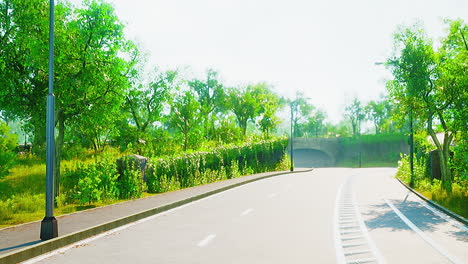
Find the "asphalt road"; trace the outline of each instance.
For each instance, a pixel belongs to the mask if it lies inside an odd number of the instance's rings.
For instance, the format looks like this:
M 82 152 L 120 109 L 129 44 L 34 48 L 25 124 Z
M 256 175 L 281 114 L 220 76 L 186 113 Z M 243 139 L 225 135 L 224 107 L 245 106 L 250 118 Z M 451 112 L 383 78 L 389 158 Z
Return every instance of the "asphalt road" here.
M 25 263 L 283 263 L 468 263 L 468 234 L 467 227 L 425 207 L 421 200 L 410 193 L 393 178 L 396 169 L 386 168 L 364 169 L 317 169 L 311 172 L 279 176 L 248 184 L 134 223 L 29 261 Z

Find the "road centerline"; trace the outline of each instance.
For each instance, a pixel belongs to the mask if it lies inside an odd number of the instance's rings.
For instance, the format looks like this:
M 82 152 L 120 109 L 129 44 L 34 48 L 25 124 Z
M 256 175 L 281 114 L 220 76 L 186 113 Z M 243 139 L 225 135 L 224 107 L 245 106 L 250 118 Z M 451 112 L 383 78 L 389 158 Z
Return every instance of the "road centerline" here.
M 240 216 L 245 216 L 249 214 L 255 210 L 252 208 L 248 208 L 250 209 L 247 209 L 240 214 Z
M 212 233 L 214 234 L 210 234 L 202 240 L 196 245 L 199 247 L 204 247 L 209 244 L 212 240 L 216 238 L 216 234 Z
M 269 197 L 270 199 L 275 197 L 278 196 L 279 193 L 272 193 L 268 195 L 268 199 Z

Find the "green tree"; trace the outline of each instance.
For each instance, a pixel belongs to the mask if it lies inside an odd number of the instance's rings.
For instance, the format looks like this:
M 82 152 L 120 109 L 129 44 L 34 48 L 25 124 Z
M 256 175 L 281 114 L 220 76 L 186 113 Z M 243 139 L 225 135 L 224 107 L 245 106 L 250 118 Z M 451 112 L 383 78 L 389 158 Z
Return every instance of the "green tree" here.
M 327 131 L 327 135 L 330 137 L 350 137 L 352 134 L 352 132 L 349 126 L 349 122 L 345 121 L 346 120 L 342 120 L 337 124 L 331 124 L 329 123 L 325 124 L 325 130 Z
M 443 112 L 447 117 L 453 121 L 452 124 L 445 123 L 446 126 L 450 125 L 454 126 L 452 130 L 462 133 L 466 133 L 466 129 L 468 125 L 468 68 L 466 64 L 468 60 L 468 25 L 461 20 L 447 20 L 448 28 L 448 35 L 442 42 L 442 46 L 439 51 L 439 73 L 437 84 L 440 87 L 438 96 L 444 96 L 446 103 L 451 103 Z M 448 128 L 443 127 L 446 131 Z M 441 125 L 444 126 L 443 122 Z
M 456 141 L 456 147 L 454 150 L 454 161 L 451 163 L 455 170 L 453 171 L 463 180 L 468 181 L 468 135 L 467 131 L 468 125 L 468 69 L 467 65 L 468 57 L 468 25 L 461 20 L 447 20 L 448 27 L 447 30 L 447 37 L 443 39 L 441 48 L 439 50 L 439 65 L 440 73 L 437 84 L 441 89 L 439 96 L 445 96 L 446 103 L 452 102 L 443 113 L 445 121 L 440 123 L 444 131 L 451 129 L 455 135 Z
M 258 124 L 260 129 L 266 138 L 270 138 L 270 133 L 275 129 L 280 122 L 280 119 L 276 115 L 277 111 L 281 108 L 282 104 L 282 100 L 273 92 L 267 83 L 261 83 L 254 86 L 252 91 L 259 104 L 258 114 L 260 115 L 258 118 Z
M 374 125 L 375 133 L 378 134 L 384 132 L 394 132 L 394 125 L 392 119 L 394 112 L 394 106 L 390 99 L 385 97 L 381 97 L 381 99 L 376 101 L 372 100 L 364 107 L 364 111 L 366 114 L 367 119 L 372 121 Z
M 229 106 L 232 112 L 235 114 L 237 122 L 241 130 L 243 136 L 245 136 L 247 131 L 247 125 L 249 121 L 254 121 L 257 116 L 258 116 L 261 109 L 259 102 L 255 95 L 255 85 L 249 85 L 244 88 L 231 88 L 228 93 L 229 99 Z
M 289 100 L 290 109 L 293 113 L 292 121 L 294 130 L 294 136 L 297 137 L 303 136 L 305 132 L 304 129 L 304 124 L 309 120 L 311 113 L 315 110 L 314 106 L 309 103 L 309 98 L 306 98 L 303 93 L 298 91 L 294 100 Z
M 317 109 L 315 109 L 312 113 L 310 117 L 308 119 L 307 123 L 304 124 L 304 131 L 305 129 L 307 135 L 318 137 L 323 134 L 325 133 L 325 124 L 324 122 L 326 118 L 326 114 L 323 110 Z
M 439 152 L 443 186 L 450 192 L 453 176 L 449 165 L 450 155 L 450 146 L 459 128 L 458 124 L 465 122 L 465 130 L 467 121 L 459 118 L 459 114 L 463 115 L 463 109 L 467 107 L 463 97 L 466 96 L 466 59 L 466 47 L 463 39 L 467 29 L 460 21 L 451 23 L 449 36 L 444 40 L 441 50 L 437 53 L 433 50 L 431 41 L 418 25 L 410 28 L 402 28 L 395 36 L 395 50 L 397 54 L 386 62 L 392 70 L 395 79 L 389 87 L 391 95 L 403 105 L 419 119 L 425 122 L 427 131 Z M 445 136 L 441 142 L 436 135 L 437 124 Z
M 92 120 L 93 116 L 99 118 L 87 125 L 97 124 L 102 119 L 100 115 L 114 115 L 118 112 L 129 85 L 128 78 L 133 72 L 135 46 L 125 39 L 123 31 L 124 27 L 117 17 L 111 5 L 100 0 L 84 1 L 84 8 L 74 8 L 66 2 L 59 3 L 56 8 L 56 54 L 55 67 L 56 123 L 58 132 L 56 153 L 57 157 L 57 179 L 59 179 L 61 154 L 67 127 L 74 128 Z M 48 84 L 48 0 L 12 0 L 1 2 L 2 15 L 2 40 L 0 44 L 2 67 L 0 74 L 2 89 L 0 107 L 19 119 L 28 121 L 34 132 L 35 142 L 40 145 L 44 140 L 45 101 Z
M 148 126 L 152 126 L 157 121 L 161 122 L 163 118 L 163 114 L 164 108 L 169 99 L 172 90 L 178 89 L 177 71 L 167 71 L 158 73 L 150 83 L 146 85 L 141 85 L 135 88 L 132 88 L 126 97 L 125 107 L 130 113 L 130 117 L 131 123 L 135 125 L 138 131 L 144 133 L 147 131 Z
M 48 27 L 47 18 L 48 2 L 43 0 L 2 0 L 0 4 L 0 88 L 0 109 L 4 110 L 6 115 L 15 119 L 29 120 L 29 129 L 34 132 L 34 139 L 36 148 L 45 141 L 45 101 L 47 89 L 47 67 Z M 57 23 L 56 31 L 63 31 L 63 19 L 68 9 L 62 5 L 57 5 L 56 10 Z
M 365 116 L 364 108 L 361 104 L 360 100 L 358 98 L 354 98 L 352 103 L 345 108 L 345 113 L 346 117 L 350 120 L 352 128 L 353 136 L 355 136 L 360 135 L 361 131 L 361 122 L 364 120 Z
M 170 125 L 174 127 L 182 133 L 183 139 L 183 150 L 185 151 L 188 149 L 190 136 L 194 135 L 198 128 L 200 124 L 201 114 L 201 107 L 192 91 L 186 91 L 181 94 L 175 96 L 175 97 L 171 103 L 171 112 L 169 122 Z
M 201 113 L 204 131 L 203 132 L 206 139 L 212 138 L 214 137 L 213 133 L 215 126 L 214 122 L 216 118 L 215 117 L 217 112 L 221 111 L 223 107 L 223 103 L 226 97 L 223 86 L 218 79 L 218 73 L 210 68 L 206 74 L 206 80 L 201 80 L 195 79 L 188 82 L 189 87 L 196 93 L 196 97 L 201 107 L 200 109 Z

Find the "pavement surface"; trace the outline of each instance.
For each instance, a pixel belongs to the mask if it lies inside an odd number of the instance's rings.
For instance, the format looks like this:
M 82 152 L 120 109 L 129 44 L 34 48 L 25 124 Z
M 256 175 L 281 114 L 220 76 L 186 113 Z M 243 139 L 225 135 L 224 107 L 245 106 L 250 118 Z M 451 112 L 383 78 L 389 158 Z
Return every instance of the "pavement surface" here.
M 388 168 L 353 169 L 328 168 L 293 174 L 286 174 L 249 183 L 134 222 L 32 259 L 25 263 L 468 263 L 468 227 L 428 205 L 393 178 L 396 169 Z M 206 188 L 220 187 L 207 185 L 149 198 L 155 201 L 149 202 L 146 198 L 131 202 L 120 208 L 134 208 L 132 204 L 141 200 L 153 207 L 162 196 L 165 202 L 171 202 Z M 116 214 L 117 209 L 103 208 L 75 214 L 99 219 L 104 214 Z M 67 215 L 58 221 L 65 223 L 66 218 L 79 216 Z M 6 230 L 0 230 L 2 240 Z M 228 184 L 227 181 L 214 184 Z

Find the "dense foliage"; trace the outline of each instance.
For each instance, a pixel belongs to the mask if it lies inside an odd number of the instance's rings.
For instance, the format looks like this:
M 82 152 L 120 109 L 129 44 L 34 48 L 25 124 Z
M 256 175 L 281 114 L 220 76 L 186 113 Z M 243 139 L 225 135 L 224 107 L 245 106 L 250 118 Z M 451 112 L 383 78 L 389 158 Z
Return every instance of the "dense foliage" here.
M 466 103 L 468 98 L 468 70 L 466 63 L 468 56 L 468 26 L 461 20 L 447 22 L 448 28 L 446 37 L 442 41 L 442 45 L 438 50 L 434 50 L 432 41 L 425 33 L 420 25 L 400 28 L 395 35 L 395 55 L 387 61 L 387 65 L 392 71 L 394 79 L 389 81 L 387 86 L 391 97 L 396 101 L 404 113 L 408 113 L 410 118 L 415 124 L 416 131 L 420 134 L 423 130 L 429 135 L 438 153 L 442 184 L 446 190 L 450 192 L 455 177 L 465 177 L 466 172 L 462 169 L 465 158 L 458 155 L 466 148 L 466 136 L 468 124 L 467 107 Z M 458 144 L 457 161 L 462 163 L 457 165 L 451 162 L 452 143 Z M 437 133 L 444 135 L 438 138 Z
M 16 135 L 10 134 L 9 129 L 5 122 L 0 121 L 0 180 L 4 176 L 8 174 L 9 170 L 14 164 L 16 154 L 15 152 L 17 139 Z
M 218 147 L 210 151 L 206 151 L 182 153 L 175 155 L 152 158 L 145 171 L 141 171 L 140 163 L 130 156 L 125 157 L 117 162 L 113 159 L 107 158 L 84 164 L 78 163 L 75 167 L 65 170 L 62 186 L 63 190 L 63 202 L 68 203 L 77 202 L 81 204 L 86 204 L 109 200 L 136 198 L 141 197 L 144 191 L 155 193 L 170 191 L 237 177 L 244 175 L 263 172 L 278 169 L 285 156 L 285 150 L 288 143 L 287 139 L 278 139 L 255 142 L 248 142 L 240 146 L 230 146 Z
M 185 153 L 175 156 L 160 157 L 152 159 L 146 174 L 147 183 L 149 192 L 162 192 L 170 190 L 174 188 L 184 188 L 211 182 L 218 180 L 227 179 L 243 175 L 275 170 L 285 155 L 285 149 L 288 143 L 286 139 L 272 140 L 251 143 L 247 143 L 240 146 L 235 146 L 219 147 L 210 151 L 202 152 Z

